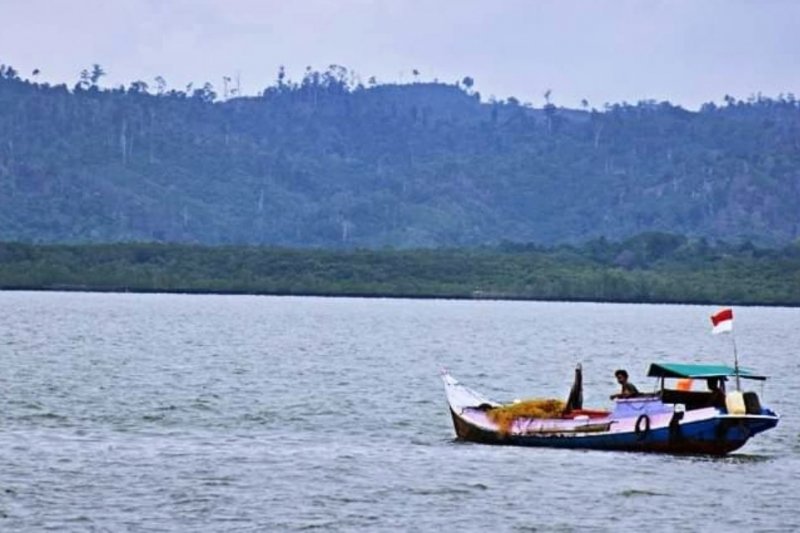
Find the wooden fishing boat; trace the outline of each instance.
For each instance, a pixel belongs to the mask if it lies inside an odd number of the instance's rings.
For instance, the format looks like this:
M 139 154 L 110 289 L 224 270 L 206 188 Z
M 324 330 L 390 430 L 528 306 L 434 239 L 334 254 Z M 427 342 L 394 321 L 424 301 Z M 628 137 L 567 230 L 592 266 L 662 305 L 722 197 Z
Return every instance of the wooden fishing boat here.
M 758 395 L 752 392 L 731 391 L 721 399 L 710 391 L 683 390 L 667 387 L 677 380 L 716 380 L 722 384 L 729 378 L 764 381 L 766 377 L 743 369 L 720 365 L 657 363 L 650 366 L 648 375 L 661 381 L 657 393 L 617 399 L 611 411 L 582 410 L 581 370 L 579 366 L 565 410 L 556 416 L 545 418 L 519 417 L 503 428 L 490 413 L 502 405 L 487 398 L 461 384 L 446 371 L 441 373 L 457 438 L 464 441 L 488 444 L 691 454 L 725 455 L 740 448 L 753 436 L 776 426 L 780 418 L 775 412 L 760 405 Z

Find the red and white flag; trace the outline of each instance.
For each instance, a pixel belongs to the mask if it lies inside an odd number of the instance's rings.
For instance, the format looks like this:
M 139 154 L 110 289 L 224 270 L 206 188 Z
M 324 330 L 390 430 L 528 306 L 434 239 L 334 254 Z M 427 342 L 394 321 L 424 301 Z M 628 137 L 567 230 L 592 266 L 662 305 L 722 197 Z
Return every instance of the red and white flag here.
M 731 308 L 724 308 L 711 315 L 711 321 L 713 325 L 712 333 L 715 334 L 731 332 L 733 328 L 733 313 Z

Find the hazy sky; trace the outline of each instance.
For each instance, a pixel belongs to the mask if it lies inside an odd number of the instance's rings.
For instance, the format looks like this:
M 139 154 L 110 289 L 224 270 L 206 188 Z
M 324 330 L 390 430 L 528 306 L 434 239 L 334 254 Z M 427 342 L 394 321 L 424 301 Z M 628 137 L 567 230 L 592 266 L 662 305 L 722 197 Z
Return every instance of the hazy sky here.
M 411 69 L 419 69 L 422 79 L 438 79 L 450 82 L 470 74 L 483 96 L 514 96 L 540 107 L 544 91 L 551 88 L 556 105 L 577 106 L 584 97 L 597 108 L 608 102 L 667 99 L 691 108 L 729 93 L 742 98 L 759 91 L 770 96 L 788 92 L 800 93 L 800 0 L 599 0 L 595 1 L 347 0 L 0 0 L 0 62 L 13 65 L 25 75 L 39 67 L 42 80 L 75 84 L 80 70 L 97 61 L 110 73 L 104 83 L 113 85 L 163 75 L 170 86 L 182 88 L 189 82 L 210 81 L 220 87 L 222 76 L 240 73 L 243 93 L 255 94 L 274 80 L 278 65 L 285 64 L 291 78 L 300 78 L 306 65 L 322 68 L 335 62 L 357 71 L 365 80 L 374 74 L 380 81 L 411 81 Z

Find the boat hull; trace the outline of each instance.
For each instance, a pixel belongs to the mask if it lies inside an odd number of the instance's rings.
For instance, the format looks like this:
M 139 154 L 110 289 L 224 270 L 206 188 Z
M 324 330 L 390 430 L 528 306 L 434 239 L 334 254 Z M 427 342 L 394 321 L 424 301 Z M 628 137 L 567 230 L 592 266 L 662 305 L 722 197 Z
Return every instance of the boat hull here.
M 483 444 L 540 447 L 626 451 L 678 454 L 725 455 L 742 447 L 752 435 L 771 428 L 777 424 L 777 417 L 766 416 L 718 417 L 681 425 L 678 430 L 668 427 L 654 428 L 646 432 L 610 432 L 566 434 L 554 432 L 546 435 L 533 435 L 505 434 L 501 432 L 483 428 L 460 416 L 451 409 L 451 414 L 458 440 Z

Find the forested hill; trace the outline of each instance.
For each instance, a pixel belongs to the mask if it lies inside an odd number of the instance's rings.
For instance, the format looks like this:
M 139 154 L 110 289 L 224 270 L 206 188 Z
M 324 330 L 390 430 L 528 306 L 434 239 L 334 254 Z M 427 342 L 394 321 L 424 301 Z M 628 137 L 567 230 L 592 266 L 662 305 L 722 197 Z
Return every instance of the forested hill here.
M 732 241 L 746 239 L 769 244 L 790 242 L 800 236 L 800 103 L 792 96 L 743 102 L 728 98 L 725 106 L 706 105 L 699 113 L 656 102 L 568 110 L 549 104 L 539 110 L 513 100 L 483 102 L 467 77 L 462 83 L 356 84 L 343 68 L 309 73 L 298 83 L 283 77 L 257 97 L 218 98 L 211 86 L 183 91 L 169 90 L 161 79 L 153 88 L 139 81 L 126 88 L 102 89 L 100 72 L 88 73 L 76 87 L 50 86 L 21 79 L 15 71 L 5 66 L 0 73 L 0 239 L 57 242 L 163 241 L 359 247 L 469 245 L 509 241 L 546 243 L 582 241 L 601 236 L 617 239 L 647 231 L 665 231 Z

